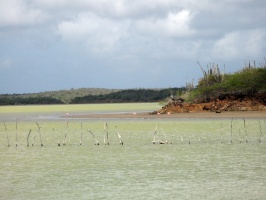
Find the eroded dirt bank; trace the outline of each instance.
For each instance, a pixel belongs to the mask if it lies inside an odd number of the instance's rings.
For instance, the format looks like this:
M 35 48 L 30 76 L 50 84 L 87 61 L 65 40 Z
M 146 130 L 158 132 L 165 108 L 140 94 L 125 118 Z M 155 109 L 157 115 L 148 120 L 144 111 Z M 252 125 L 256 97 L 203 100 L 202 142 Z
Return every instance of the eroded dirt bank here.
M 221 95 L 216 99 L 213 101 L 206 103 L 184 103 L 179 101 L 175 101 L 169 102 L 166 106 L 162 107 L 159 111 L 156 111 L 152 114 L 168 114 L 179 113 L 202 112 L 212 112 L 219 113 L 229 111 L 266 111 L 266 93 L 262 94 L 252 95 L 253 96 L 238 94 L 240 95 Z

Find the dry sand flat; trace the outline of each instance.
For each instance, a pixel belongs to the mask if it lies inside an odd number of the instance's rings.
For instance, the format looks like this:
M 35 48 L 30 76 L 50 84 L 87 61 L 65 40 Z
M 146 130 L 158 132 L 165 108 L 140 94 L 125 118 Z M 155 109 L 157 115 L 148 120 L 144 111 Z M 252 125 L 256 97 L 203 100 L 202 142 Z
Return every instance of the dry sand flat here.
M 108 114 L 103 114 L 73 115 L 72 115 L 68 117 L 75 118 L 81 118 L 102 119 L 121 119 L 125 118 L 136 119 L 153 119 L 182 118 L 252 118 L 257 119 L 255 118 L 265 119 L 266 117 L 266 111 L 234 111 L 232 112 L 224 112 L 220 113 L 210 112 L 195 112 L 185 113 L 165 114 L 156 114 L 142 113 L 138 113 Z

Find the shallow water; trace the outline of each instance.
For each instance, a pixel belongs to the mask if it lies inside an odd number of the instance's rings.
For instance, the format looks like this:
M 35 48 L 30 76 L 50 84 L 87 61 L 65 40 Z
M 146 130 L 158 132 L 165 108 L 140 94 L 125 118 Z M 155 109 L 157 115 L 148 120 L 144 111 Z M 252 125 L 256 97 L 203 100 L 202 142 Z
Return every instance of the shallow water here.
M 78 146 L 17 148 L 1 148 L 1 176 L 0 187 L 1 199 L 126 199 L 160 199 L 165 198 L 180 199 L 264 199 L 266 188 L 265 182 L 266 174 L 265 160 L 265 144 L 223 144 L 217 145 L 213 144 L 171 145 L 101 146 Z
M 1 127 L 0 150 L 0 199 L 149 199 L 264 199 L 266 194 L 266 136 L 264 120 L 260 120 L 262 131 L 261 136 L 258 120 L 246 120 L 246 129 L 244 129 L 243 120 L 234 120 L 231 134 L 231 119 L 218 120 L 204 119 L 169 119 L 161 120 L 157 119 L 143 120 L 132 119 L 122 120 L 113 120 L 108 120 L 110 145 L 103 145 L 103 125 L 106 120 L 70 120 L 66 130 L 66 121 L 43 120 L 38 122 L 41 127 L 41 133 L 44 146 L 40 147 L 40 140 L 37 134 L 34 146 L 26 147 L 26 139 L 29 129 L 33 129 L 30 138 L 30 145 L 33 141 L 33 137 L 37 132 L 37 126 L 34 121 L 25 121 L 19 123 L 18 147 L 15 146 L 15 122 L 7 122 L 11 147 L 7 147 L 6 132 Z M 152 144 L 154 129 L 159 124 L 155 139 L 165 140 L 164 134 L 165 132 L 168 142 L 173 144 L 156 145 Z M 95 147 L 93 138 L 88 134 L 87 129 L 91 129 L 101 144 Z M 67 129 L 67 145 L 58 147 L 57 140 L 63 140 Z M 119 145 L 116 126 L 123 138 L 124 146 Z M 82 145 L 79 145 L 81 132 L 81 121 L 83 133 Z M 247 133 L 247 144 L 245 131 Z

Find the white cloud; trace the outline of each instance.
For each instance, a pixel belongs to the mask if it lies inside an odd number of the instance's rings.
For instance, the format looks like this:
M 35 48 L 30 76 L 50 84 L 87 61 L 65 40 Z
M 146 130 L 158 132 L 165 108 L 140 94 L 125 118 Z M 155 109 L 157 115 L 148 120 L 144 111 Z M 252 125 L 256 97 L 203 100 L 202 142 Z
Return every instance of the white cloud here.
M 189 76 L 198 76 L 194 69 L 197 60 L 204 64 L 210 62 L 219 62 L 223 64 L 233 63 L 241 66 L 246 58 L 259 60 L 265 57 L 266 47 L 265 13 L 266 0 L 227 0 L 223 1 L 197 0 L 101 0 L 94 1 L 90 0 L 0 0 L 0 51 L 5 57 L 0 58 L 0 69 L 18 66 L 24 70 L 28 80 L 33 81 L 30 68 L 34 66 L 53 72 L 55 64 L 69 69 L 64 71 L 65 77 L 73 75 L 73 66 L 78 74 L 77 68 L 81 69 L 79 75 L 83 76 L 85 70 L 94 71 L 94 84 L 100 87 L 106 86 L 111 87 L 110 83 L 115 83 L 124 87 L 131 87 L 128 83 L 132 73 L 138 74 L 140 70 L 143 77 L 137 84 L 145 86 L 149 80 L 150 86 L 154 84 L 159 86 L 164 81 L 167 86 L 169 80 L 152 81 L 150 76 L 155 65 L 160 69 L 166 69 L 174 78 L 177 73 L 180 77 L 179 81 L 184 83 L 184 76 L 178 68 L 185 68 L 187 72 L 191 72 Z M 108 73 L 114 74 L 111 82 L 105 79 L 97 79 L 104 69 L 108 69 Z M 9 78 L 16 77 L 19 81 L 20 74 L 11 70 Z M 83 83 L 81 78 L 77 76 L 77 80 L 74 84 L 80 81 L 81 88 L 87 84 L 87 78 Z M 122 82 L 114 77 L 124 74 Z M 65 87 L 55 81 L 56 88 Z M 52 48 L 46 48 L 49 44 Z M 159 72 L 151 76 L 157 76 Z M 169 85 L 174 83 L 170 80 Z
M 0 26 L 14 26 L 29 25 L 33 25 L 38 23 L 41 22 L 47 18 L 47 15 L 39 9 L 30 7 L 26 3 L 25 1 L 21 0 L 3 0 L 1 1 L 0 12 Z
M 227 33 L 224 37 L 216 41 L 213 48 L 213 53 L 214 57 L 225 59 L 227 60 L 234 59 L 249 57 L 254 58 L 261 56 L 265 56 L 264 53 L 266 41 L 266 32 L 262 30 L 252 30 L 248 31 L 236 31 L 231 33 Z
M 58 26 L 58 34 L 61 35 L 64 40 L 78 42 L 86 43 L 89 49 L 94 52 L 101 52 L 113 50 L 121 38 L 127 36 L 127 29 L 130 23 L 130 20 L 117 21 L 110 19 L 105 18 L 101 18 L 93 14 L 84 13 L 79 15 L 76 19 L 68 21 L 61 22 Z
M 192 18 L 192 14 L 187 10 L 183 10 L 176 13 L 171 12 L 164 18 L 160 19 L 154 18 L 142 19 L 136 22 L 136 26 L 137 28 L 140 32 L 144 32 L 152 35 L 156 34 L 160 36 L 162 35 L 167 36 L 175 37 L 175 36 L 179 37 L 192 35 L 194 31 L 190 29 L 189 25 Z

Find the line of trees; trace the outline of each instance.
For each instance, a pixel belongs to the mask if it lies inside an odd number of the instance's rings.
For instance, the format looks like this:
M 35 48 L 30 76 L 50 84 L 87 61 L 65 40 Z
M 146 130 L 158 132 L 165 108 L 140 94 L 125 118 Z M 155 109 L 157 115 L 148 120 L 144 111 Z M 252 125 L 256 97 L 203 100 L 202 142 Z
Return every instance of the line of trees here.
M 111 103 L 128 102 L 159 102 L 165 100 L 165 98 L 169 97 L 173 94 L 180 93 L 186 89 L 183 88 L 170 88 L 166 89 L 135 89 L 121 90 L 117 90 L 113 92 L 103 94 L 80 96 L 73 97 L 70 102 L 65 102 L 58 99 L 53 96 L 54 95 L 48 96 L 49 95 L 43 96 L 43 92 L 39 95 L 35 94 L 29 97 L 27 94 L 19 95 L 0 95 L 0 105 L 14 105 L 45 104 L 63 104 L 67 103 L 74 104 L 97 103 L 108 103 L 113 102 Z
M 163 100 L 166 98 L 171 96 L 171 94 L 174 94 L 181 90 L 183 91 L 185 89 L 181 88 L 171 88 L 167 89 L 156 90 L 146 89 L 135 89 L 123 90 L 116 92 L 104 95 L 90 95 L 83 97 L 78 97 L 72 100 L 71 102 L 72 104 L 89 103 L 109 103 L 130 102 L 158 102 Z
M 38 105 L 45 104 L 63 104 L 63 102 L 57 99 L 49 97 L 31 97 L 27 98 L 15 97 L 10 96 L 8 97 L 0 97 L 0 105 L 27 105 L 34 104 Z

